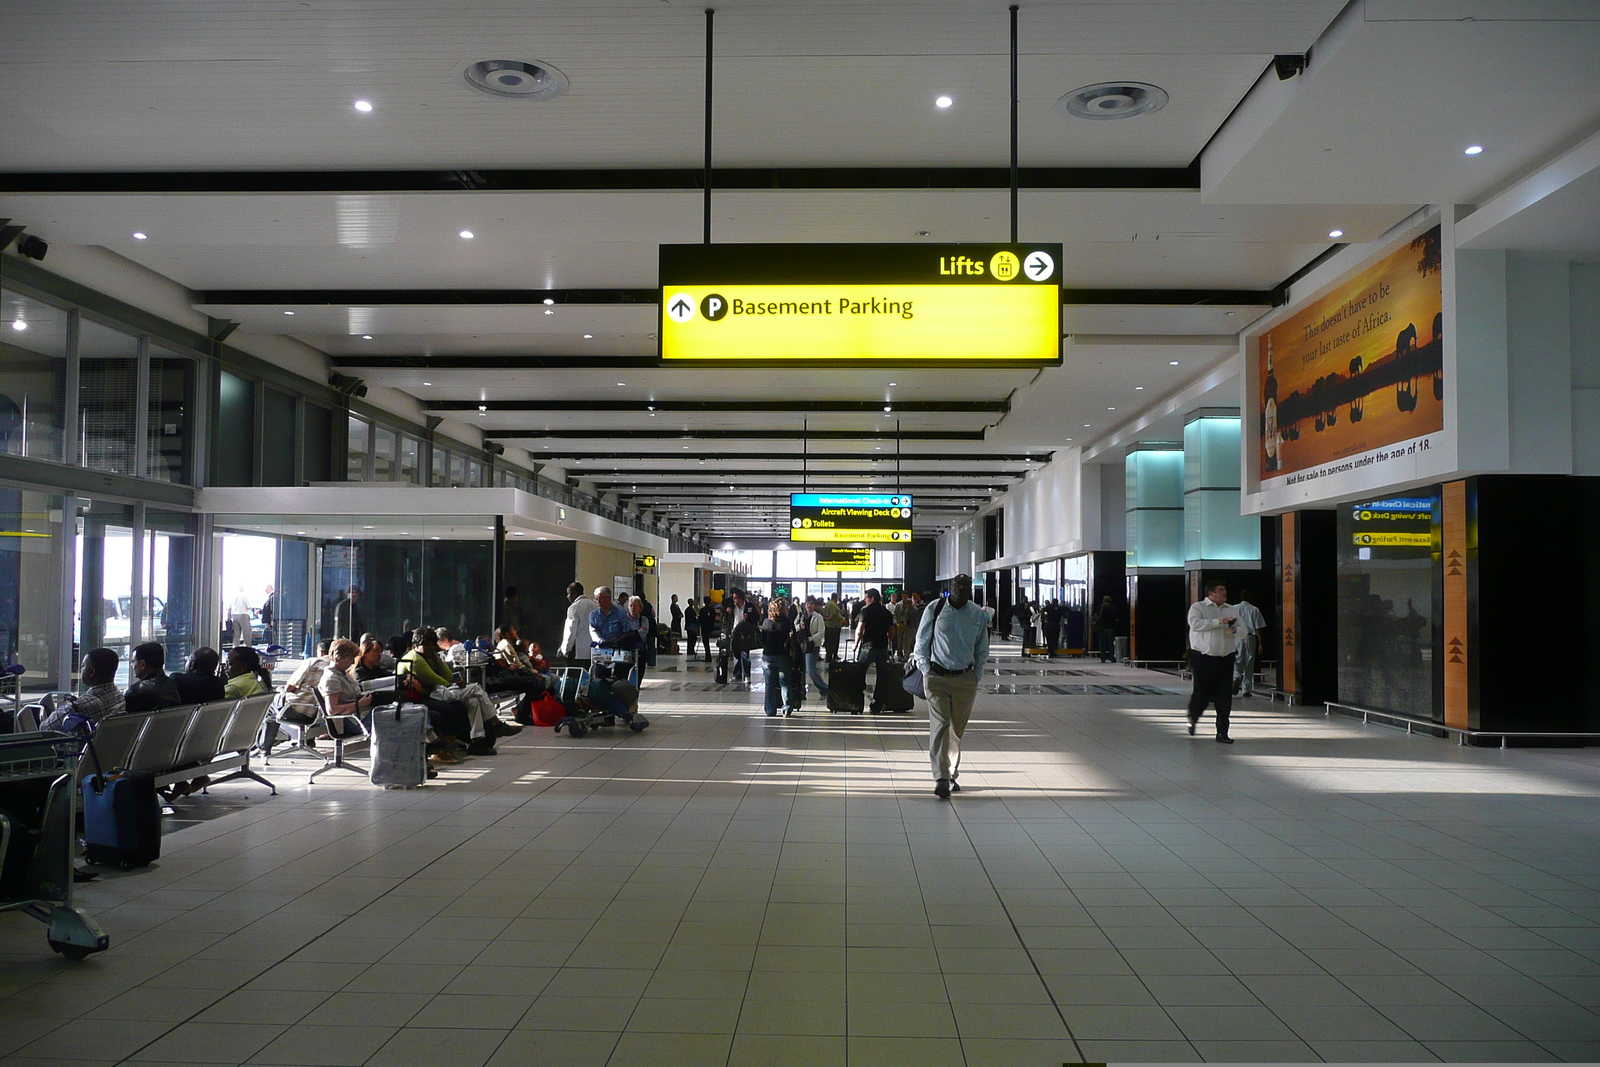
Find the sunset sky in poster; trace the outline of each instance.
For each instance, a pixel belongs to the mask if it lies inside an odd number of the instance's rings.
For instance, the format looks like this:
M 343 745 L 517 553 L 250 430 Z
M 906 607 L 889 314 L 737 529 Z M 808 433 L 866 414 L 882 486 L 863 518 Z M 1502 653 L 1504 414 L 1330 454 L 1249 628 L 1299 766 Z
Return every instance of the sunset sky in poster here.
M 1349 378 L 1352 359 L 1359 357 L 1365 369 L 1395 352 L 1397 337 L 1409 324 L 1414 324 L 1418 348 L 1433 342 L 1434 320 L 1442 307 L 1441 279 L 1437 264 L 1427 276 L 1417 270 L 1425 251 L 1408 243 L 1369 265 L 1308 306 L 1258 338 L 1257 394 L 1258 412 L 1264 413 L 1270 339 L 1278 405 L 1296 391 L 1305 396 L 1319 378 L 1334 374 Z M 1443 430 L 1443 402 L 1435 397 L 1432 375 L 1417 380 L 1415 409 L 1401 411 L 1394 385 L 1376 389 L 1365 397 L 1360 421 L 1352 420 L 1348 403 L 1335 406 L 1335 422 L 1317 431 L 1313 417 L 1299 420 L 1299 439 L 1291 439 L 1290 426 L 1281 424 L 1278 469 L 1271 469 L 1265 433 L 1258 442 L 1261 478 L 1268 480 Z M 1438 230 L 1432 231 L 1436 258 Z

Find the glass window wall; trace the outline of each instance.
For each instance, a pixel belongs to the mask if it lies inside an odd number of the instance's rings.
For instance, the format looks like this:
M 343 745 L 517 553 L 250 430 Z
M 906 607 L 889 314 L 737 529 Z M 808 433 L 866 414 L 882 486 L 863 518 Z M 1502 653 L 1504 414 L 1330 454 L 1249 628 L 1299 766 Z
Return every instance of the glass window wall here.
M 420 441 L 416 438 L 408 436 L 401 436 L 399 440 L 399 480 L 411 484 L 417 484 L 419 480 L 419 473 Z
M 74 632 L 77 648 L 72 669 L 85 651 L 106 646 L 120 657 L 118 685 L 127 685 L 127 659 L 138 629 L 135 624 L 133 598 L 135 507 L 128 505 L 80 499 L 75 523 L 77 567 L 74 589 Z
M 31 692 L 68 688 L 68 681 L 58 675 L 62 634 L 62 579 L 64 572 L 63 497 L 0 486 L 0 665 L 22 664 L 26 669 L 23 679 L 24 690 Z
M 147 414 L 146 471 L 148 478 L 169 483 L 191 484 L 191 432 L 195 371 L 195 361 L 153 343 L 150 347 L 150 370 Z
M 83 466 L 111 473 L 135 476 L 135 455 L 141 444 L 135 441 L 135 432 L 138 392 L 138 338 L 89 319 L 79 319 L 79 413 L 80 453 Z
M 262 484 L 269 486 L 289 486 L 297 484 L 295 473 L 295 397 L 268 387 L 264 392 L 262 417 L 264 421 L 262 468 Z
M 223 486 L 248 486 L 254 483 L 253 463 L 255 432 L 255 384 L 248 380 L 223 370 L 220 375 L 217 427 L 216 462 L 212 484 Z
M 371 448 L 371 424 L 362 419 L 352 416 L 348 421 L 347 454 L 347 481 L 367 481 Z
M 373 481 L 395 481 L 398 469 L 398 432 L 382 426 L 376 426 L 373 435 Z
M 6 290 L 0 290 L 0 454 L 54 461 L 62 459 L 63 400 L 65 393 L 70 315 L 67 311 Z

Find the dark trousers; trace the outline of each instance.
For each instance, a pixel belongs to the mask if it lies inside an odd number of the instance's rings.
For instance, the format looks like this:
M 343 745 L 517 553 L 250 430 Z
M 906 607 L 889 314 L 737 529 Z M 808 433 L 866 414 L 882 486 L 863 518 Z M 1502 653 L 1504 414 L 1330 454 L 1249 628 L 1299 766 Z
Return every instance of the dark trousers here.
M 1060 635 L 1060 630 L 1059 625 L 1053 628 L 1049 626 L 1044 627 L 1044 638 L 1048 656 L 1053 658 L 1057 651 Z
M 464 702 L 427 697 L 421 702 L 428 708 L 430 724 L 436 733 L 442 737 L 454 737 L 464 740 L 470 739 L 470 723 L 471 711 Z
M 1193 690 L 1188 706 L 1188 718 L 1191 723 L 1198 721 L 1208 705 L 1214 702 L 1217 716 L 1217 737 L 1228 737 L 1232 697 L 1231 693 L 1235 656 L 1231 654 L 1223 657 L 1211 656 L 1191 651 L 1191 663 L 1193 675 Z
M 1115 660 L 1116 640 L 1116 632 L 1114 627 L 1102 627 L 1099 631 L 1099 644 L 1100 658 L 1102 662 L 1111 662 Z
M 826 661 L 831 662 L 838 660 L 841 627 L 826 627 L 825 632 L 825 645 Z
M 893 664 L 891 652 L 888 648 L 863 643 L 857 650 L 856 658 L 857 662 L 874 666 L 874 681 L 870 709 L 874 713 L 882 711 L 884 696 L 884 680 L 886 672 L 898 669 Z
M 485 683 L 485 691 L 491 694 L 514 692 L 519 694 L 517 712 L 526 715 L 530 709 L 532 701 L 547 689 L 542 680 L 533 676 L 509 673 L 494 676 Z

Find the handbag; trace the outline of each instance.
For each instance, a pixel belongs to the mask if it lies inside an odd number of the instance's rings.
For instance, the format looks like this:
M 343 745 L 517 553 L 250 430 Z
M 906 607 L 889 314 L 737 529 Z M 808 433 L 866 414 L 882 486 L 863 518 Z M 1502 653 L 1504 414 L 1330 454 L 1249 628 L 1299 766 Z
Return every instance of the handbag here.
M 902 683 L 904 689 L 913 696 L 927 700 L 926 681 L 923 671 L 917 666 L 915 659 L 908 656 L 904 671 Z M 932 619 L 928 624 L 931 628 L 936 624 L 937 617 L 945 603 L 942 598 L 929 609 Z

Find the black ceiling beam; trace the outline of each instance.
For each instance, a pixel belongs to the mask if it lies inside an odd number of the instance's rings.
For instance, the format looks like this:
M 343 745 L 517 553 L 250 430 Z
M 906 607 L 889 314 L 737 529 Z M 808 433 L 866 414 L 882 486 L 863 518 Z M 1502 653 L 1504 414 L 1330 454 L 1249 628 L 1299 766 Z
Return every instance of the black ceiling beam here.
M 653 288 L 527 289 L 481 289 L 238 289 L 201 291 L 196 298 L 196 305 L 311 306 L 535 306 L 549 300 L 559 305 L 656 305 L 659 291 Z M 1063 288 L 1063 305 L 1226 306 L 1273 306 L 1277 290 L 1182 288 Z
M 424 401 L 425 408 L 432 411 L 474 411 L 485 409 L 491 412 L 598 412 L 721 413 L 772 412 L 857 413 L 880 414 L 885 405 L 883 401 L 837 401 L 797 398 L 788 400 L 697 401 L 601 400 L 442 400 Z M 895 413 L 1004 413 L 1010 410 L 1009 400 L 896 401 L 891 404 Z
M 333 356 L 330 361 L 333 367 L 379 370 L 392 369 L 505 370 L 622 369 L 656 369 L 664 365 L 657 356 L 571 355 L 528 356 L 461 355 L 457 356 Z M 750 369 L 767 370 L 763 367 Z
M 638 440 L 789 440 L 799 437 L 798 429 L 753 430 L 733 429 L 668 430 L 635 429 L 619 430 L 523 430 L 504 428 L 482 430 L 485 440 L 608 440 L 623 436 Z M 809 430 L 805 435 L 809 440 L 818 441 L 900 440 L 905 441 L 981 441 L 985 439 L 985 430 L 900 431 Z
M 800 462 L 804 459 L 811 461 L 834 461 L 863 462 L 895 460 L 895 455 L 875 455 L 871 453 L 816 453 L 805 456 L 796 451 L 772 452 L 737 452 L 683 456 L 660 452 L 633 451 L 617 452 L 559 452 L 546 449 L 529 453 L 540 462 L 559 459 L 632 461 L 637 460 L 681 460 L 731 461 L 751 460 Z M 966 463 L 979 462 L 1048 462 L 1054 452 L 1032 453 L 948 453 L 904 453 L 899 458 L 901 463 L 914 462 Z M 966 473 L 957 468 L 952 474 Z
M 653 191 L 700 191 L 707 185 L 703 168 L 331 170 L 13 172 L 0 174 L 0 194 L 236 194 Z M 713 168 L 709 186 L 721 190 L 1009 189 L 1012 171 L 1003 167 L 779 167 L 775 168 Z M 1020 189 L 1200 189 L 1198 163 L 1185 167 L 1023 167 L 1017 172 Z

